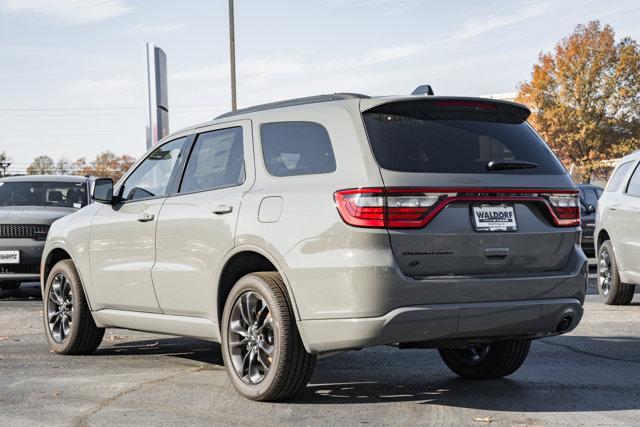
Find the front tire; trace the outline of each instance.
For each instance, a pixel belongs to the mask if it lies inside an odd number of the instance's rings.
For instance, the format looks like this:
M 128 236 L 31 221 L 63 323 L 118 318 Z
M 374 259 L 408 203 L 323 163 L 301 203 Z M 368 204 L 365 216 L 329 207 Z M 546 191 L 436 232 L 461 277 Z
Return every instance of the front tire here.
M 98 328 L 93 319 L 88 306 L 79 275 L 73 262 L 69 259 L 58 262 L 51 270 L 48 276 L 43 295 L 44 307 L 43 313 L 46 336 L 52 350 L 59 354 L 70 355 L 91 354 L 96 350 L 102 340 L 104 333 L 104 328 Z
M 316 357 L 306 352 L 299 334 L 291 304 L 284 284 L 280 275 L 274 272 L 261 272 L 246 275 L 235 284 L 227 298 L 222 318 L 221 337 L 223 360 L 231 382 L 239 393 L 252 400 L 263 401 L 274 401 L 292 398 L 303 390 L 312 376 Z
M 451 370 L 462 378 L 475 379 L 494 379 L 509 376 L 519 369 L 525 361 L 529 351 L 531 342 L 528 340 L 507 340 L 503 341 L 498 341 L 487 344 L 458 349 L 440 349 L 439 352 L 441 357 L 445 363 Z
M 598 290 L 600 295 L 605 298 L 605 304 L 610 305 L 627 305 L 632 301 L 636 287 L 633 285 L 622 283 L 619 274 L 617 262 L 611 241 L 607 240 L 602 245 L 599 251 L 597 268 Z

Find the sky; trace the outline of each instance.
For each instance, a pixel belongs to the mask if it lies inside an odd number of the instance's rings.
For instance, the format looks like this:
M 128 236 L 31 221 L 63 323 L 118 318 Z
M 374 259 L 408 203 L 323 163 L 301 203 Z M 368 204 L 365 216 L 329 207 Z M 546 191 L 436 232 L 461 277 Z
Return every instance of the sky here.
M 433 0 L 235 0 L 238 106 L 242 107 L 295 97 L 337 92 L 356 92 L 371 95 L 407 94 L 420 84 L 430 83 L 438 95 L 482 95 L 515 91 L 519 83 L 529 78 L 539 53 L 550 51 L 557 41 L 571 33 L 577 24 L 596 19 L 613 26 L 618 38 L 628 36 L 640 40 L 640 0 L 437 1 Z M 0 147 L 12 160 L 11 172 L 20 174 L 37 155 L 74 160 L 82 156 L 92 159 L 103 150 L 140 157 L 145 151 L 145 42 L 153 42 L 165 51 L 168 58 L 170 127 L 172 131 L 210 119 L 230 109 L 228 23 L 227 0 L 0 0 Z

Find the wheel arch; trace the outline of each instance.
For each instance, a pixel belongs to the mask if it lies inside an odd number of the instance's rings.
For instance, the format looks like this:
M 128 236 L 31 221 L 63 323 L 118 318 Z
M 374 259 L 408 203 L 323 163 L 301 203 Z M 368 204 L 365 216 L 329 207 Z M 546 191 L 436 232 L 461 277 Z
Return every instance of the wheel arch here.
M 598 233 L 595 243 L 596 257 L 598 256 L 598 253 L 602 244 L 606 241 L 611 239 L 610 235 L 607 231 L 606 229 L 601 229 Z
M 294 293 L 281 264 L 267 251 L 257 246 L 249 245 L 244 245 L 236 247 L 227 254 L 222 264 L 223 266 L 220 272 L 216 296 L 217 319 L 220 325 L 222 314 L 226 300 L 234 284 L 244 275 L 260 271 L 275 271 L 280 274 L 286 287 L 295 314 L 296 320 L 300 319 L 299 313 Z
M 91 303 L 87 289 L 85 280 L 82 275 L 82 271 L 78 267 L 77 263 L 71 253 L 64 247 L 60 245 L 56 245 L 49 248 L 43 255 L 41 263 L 41 290 L 44 295 L 45 286 L 49 273 L 55 264 L 63 260 L 68 259 L 72 261 L 81 280 L 81 286 L 82 286 L 87 304 L 91 311 Z

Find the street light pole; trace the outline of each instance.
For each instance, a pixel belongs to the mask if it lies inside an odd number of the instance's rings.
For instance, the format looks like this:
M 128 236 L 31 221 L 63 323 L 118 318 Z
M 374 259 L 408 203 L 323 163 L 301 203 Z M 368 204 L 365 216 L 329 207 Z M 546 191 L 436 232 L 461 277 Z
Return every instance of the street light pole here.
M 235 52 L 235 40 L 234 17 L 234 0 L 229 0 L 229 20 L 230 42 L 230 51 L 231 85 L 231 103 L 232 111 L 235 111 L 237 109 L 236 88 L 236 75 Z

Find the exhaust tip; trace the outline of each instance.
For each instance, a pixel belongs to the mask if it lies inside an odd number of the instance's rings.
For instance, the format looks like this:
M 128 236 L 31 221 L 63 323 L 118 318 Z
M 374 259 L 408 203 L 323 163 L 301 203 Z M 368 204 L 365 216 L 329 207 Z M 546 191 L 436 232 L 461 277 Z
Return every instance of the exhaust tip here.
M 566 316 L 557 324 L 556 328 L 556 332 L 559 333 L 563 333 L 567 331 L 570 327 L 573 321 L 572 317 L 570 316 Z

